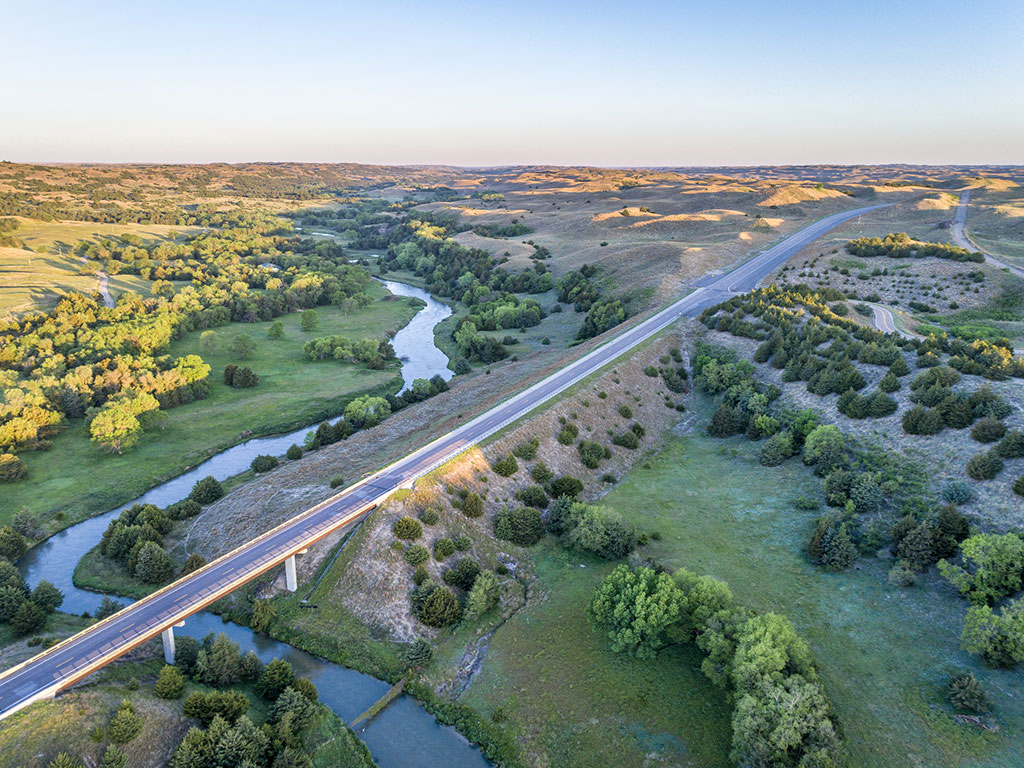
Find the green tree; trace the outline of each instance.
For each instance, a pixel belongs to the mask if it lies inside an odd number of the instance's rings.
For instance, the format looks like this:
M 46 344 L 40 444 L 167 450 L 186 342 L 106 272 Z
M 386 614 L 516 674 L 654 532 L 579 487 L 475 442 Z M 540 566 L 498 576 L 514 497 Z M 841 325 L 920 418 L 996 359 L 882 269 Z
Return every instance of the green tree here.
M 626 651 L 639 658 L 653 658 L 666 641 L 668 628 L 680 619 L 680 593 L 670 576 L 644 567 L 633 569 L 625 565 L 620 565 L 602 581 L 588 609 L 588 615 L 595 624 L 607 631 L 614 652 Z
M 46 613 L 34 603 L 30 601 L 25 601 L 18 607 L 10 621 L 11 627 L 17 634 L 22 635 L 30 634 L 42 628 L 46 622 Z
M 1024 661 L 1024 599 L 1018 599 L 1007 604 L 1000 613 L 996 613 L 989 605 L 974 605 L 968 610 L 961 637 L 962 647 L 969 652 L 981 654 L 985 661 L 991 665 L 1004 668 L 1012 668 Z
M 371 396 L 362 396 L 354 398 L 345 408 L 345 420 L 355 428 L 371 428 L 387 418 L 391 413 L 390 405 L 385 398 Z
M 1011 534 L 978 534 L 965 539 L 961 544 L 963 566 L 952 564 L 945 560 L 939 563 L 940 573 L 973 603 L 993 605 L 1003 598 L 1019 591 L 1024 583 L 1024 543 L 1018 535 Z
M 13 454 L 9 453 L 0 452 L 0 483 L 12 483 L 25 478 L 28 474 L 28 467 L 20 458 Z
M 438 587 L 429 594 L 418 613 L 419 620 L 428 626 L 437 627 L 446 627 L 458 623 L 462 616 L 462 609 L 457 597 L 451 590 L 445 587 Z
M 518 471 L 518 464 L 514 455 L 509 454 L 493 464 L 492 468 L 495 473 L 502 477 L 509 477 Z
M 816 474 L 823 477 L 828 475 L 832 470 L 843 467 L 846 463 L 845 440 L 838 428 L 833 425 L 820 425 L 807 435 L 803 450 L 803 460 L 805 464 L 814 465 Z
M 482 571 L 476 578 L 466 598 L 466 619 L 472 621 L 485 614 L 498 604 L 500 597 L 500 586 L 496 575 L 490 571 Z
M 189 495 L 190 499 L 202 505 L 207 505 L 221 498 L 224 494 L 223 488 L 220 482 L 210 475 L 196 482 Z
M 203 355 L 207 356 L 211 356 L 216 353 L 218 345 L 218 340 L 217 333 L 212 330 L 205 330 L 200 335 L 200 350 Z
M 275 340 L 283 338 L 284 334 L 284 325 L 282 321 L 276 320 L 269 326 L 267 335 L 269 339 Z
M 252 629 L 258 632 L 266 632 L 276 617 L 276 610 L 274 605 L 269 599 L 258 599 L 254 601 L 251 622 Z
M 111 740 L 116 744 L 125 744 L 133 740 L 142 730 L 144 723 L 142 716 L 138 714 L 129 699 L 123 699 L 108 727 L 108 733 Z
M 209 636 L 204 639 L 204 647 L 199 653 L 196 663 L 196 671 L 202 681 L 212 686 L 221 687 L 238 681 L 240 674 L 240 666 L 241 656 L 239 646 L 224 633 L 218 633 L 215 637 Z
M 27 544 L 24 538 L 9 526 L 4 526 L 0 528 L 0 556 L 9 560 L 13 563 L 17 561 L 27 550 Z
M 267 665 L 257 681 L 256 688 L 264 698 L 271 700 L 277 699 L 285 689 L 292 685 L 296 679 L 294 671 L 290 663 L 282 659 L 274 659 Z
M 31 600 L 45 612 L 52 613 L 63 603 L 64 597 L 63 593 L 50 582 L 46 580 L 41 580 L 32 591 Z
M 82 768 L 82 763 L 78 759 L 73 757 L 68 752 L 61 752 L 48 764 L 47 768 Z
M 543 536 L 545 531 L 541 518 L 539 510 L 529 507 L 505 507 L 494 516 L 494 531 L 497 538 L 509 541 L 519 546 L 525 547 L 534 546 Z
M 414 540 L 422 536 L 422 525 L 419 520 L 408 516 L 402 516 L 393 524 L 392 531 L 397 538 L 405 540 Z
M 474 583 L 481 571 L 479 564 L 471 557 L 461 557 L 455 566 L 446 570 L 443 575 L 444 582 L 452 586 L 467 590 L 471 589 Z
M 405 656 L 406 663 L 411 667 L 416 668 L 421 668 L 429 664 L 432 658 L 433 650 L 431 644 L 425 639 L 419 638 L 412 643 L 406 651 Z
M 166 699 L 178 699 L 183 695 L 185 682 L 182 673 L 177 667 L 173 666 L 165 665 L 160 671 L 154 687 L 154 692 L 158 697 Z
M 255 354 L 257 347 L 255 340 L 250 336 L 246 334 L 238 334 L 232 340 L 228 347 L 228 352 L 232 359 L 241 360 L 248 360 Z
M 107 747 L 99 764 L 98 768 L 125 768 L 127 761 L 127 755 L 117 746 L 112 744 Z
M 484 511 L 484 506 L 483 499 L 477 492 L 469 492 L 464 499 L 461 500 L 460 509 L 467 517 L 476 518 L 482 516 Z
M 286 453 L 286 457 L 290 460 L 297 460 L 303 457 L 303 449 L 297 445 L 293 444 L 288 449 Z
M 311 309 L 307 309 L 301 315 L 301 320 L 300 320 L 302 331 L 309 332 L 314 331 L 318 324 L 318 315 L 316 311 Z
M 192 553 L 187 559 L 182 568 L 181 575 L 184 576 L 198 570 L 206 565 L 206 559 L 199 553 Z
M 148 584 L 161 584 L 170 580 L 174 572 L 174 565 L 168 553 L 158 544 L 149 540 L 142 545 L 138 555 L 137 562 L 133 574 L 141 581 Z

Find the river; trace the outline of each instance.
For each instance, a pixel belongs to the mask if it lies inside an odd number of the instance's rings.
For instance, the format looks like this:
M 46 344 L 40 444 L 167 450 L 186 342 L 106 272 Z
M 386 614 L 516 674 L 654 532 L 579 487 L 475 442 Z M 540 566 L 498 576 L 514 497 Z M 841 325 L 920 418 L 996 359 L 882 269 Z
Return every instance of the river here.
M 291 444 L 302 444 L 311 426 L 287 434 L 253 439 L 223 451 L 181 475 L 155 487 L 124 506 L 71 526 L 30 550 L 17 564 L 31 586 L 46 578 L 65 594 L 62 610 L 69 613 L 94 612 L 103 595 L 76 588 L 72 581 L 74 566 L 99 541 L 110 520 L 135 503 L 150 503 L 162 507 L 184 499 L 198 480 L 211 474 L 220 481 L 246 470 L 254 457 L 261 454 L 282 455 Z M 452 727 L 441 725 L 412 698 L 403 694 L 370 721 L 359 734 L 381 768 L 482 768 L 490 763 Z M 282 657 L 294 665 L 298 675 L 309 677 L 316 686 L 321 700 L 346 722 L 350 722 L 387 692 L 388 684 L 373 677 L 332 663 L 205 612 L 191 616 L 184 627 L 174 632 L 200 638 L 210 632 L 226 632 L 244 651 L 255 650 L 264 662 Z M 421 289 L 393 281 L 383 281 L 391 294 L 422 299 L 427 304 L 391 341 L 402 364 L 403 389 L 411 386 L 413 379 L 440 375 L 447 381 L 454 374 L 447 368 L 448 358 L 434 343 L 434 327 L 453 311 Z

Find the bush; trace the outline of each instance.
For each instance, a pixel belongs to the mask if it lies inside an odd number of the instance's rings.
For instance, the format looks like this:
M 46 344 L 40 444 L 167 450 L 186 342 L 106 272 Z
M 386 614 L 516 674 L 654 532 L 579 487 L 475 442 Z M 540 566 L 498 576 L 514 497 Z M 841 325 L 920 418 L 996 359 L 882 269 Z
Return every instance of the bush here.
M 544 527 L 538 510 L 527 507 L 505 507 L 496 514 L 494 520 L 494 528 L 496 537 L 503 540 L 509 541 L 519 546 L 526 547 L 534 545 L 543 537 Z
M 290 460 L 297 460 L 303 457 L 303 449 L 297 445 L 293 443 L 288 449 L 286 453 L 286 457 Z
M 431 662 L 433 652 L 431 644 L 423 638 L 419 638 L 410 645 L 405 654 L 405 661 L 410 667 L 417 668 L 422 668 Z
M 542 484 L 548 483 L 554 476 L 553 472 L 549 469 L 543 460 L 539 460 L 531 469 L 530 472 L 531 478 L 536 482 Z
M 17 456 L 9 453 L 0 453 L 0 483 L 12 483 L 25 478 L 28 474 L 28 469 L 24 462 Z
M 942 498 L 949 503 L 961 505 L 968 503 L 974 500 L 976 495 L 971 487 L 966 483 L 962 481 L 951 481 L 944 486 L 942 492 Z
M 413 545 L 406 549 L 403 556 L 405 561 L 411 565 L 415 566 L 425 563 L 430 557 L 430 552 L 424 545 Z
M 987 417 L 981 419 L 976 422 L 971 430 L 971 438 L 977 442 L 985 444 L 995 442 L 1003 438 L 1007 431 L 1005 425 L 1001 421 Z
M 970 608 L 967 614 L 961 636 L 962 648 L 973 653 L 980 653 L 988 664 L 998 667 L 1012 669 L 1024 660 L 1024 599 L 1018 599 L 1007 604 L 1000 613 L 996 613 L 989 605 L 976 605 Z
M 641 659 L 652 659 L 668 641 L 668 630 L 680 618 L 680 603 L 678 591 L 670 575 L 647 568 L 632 569 L 621 564 L 603 580 L 588 608 L 588 616 L 593 623 L 606 630 L 613 652 L 626 652 Z
M 624 418 L 628 419 L 632 418 L 633 414 L 632 409 L 627 405 L 621 405 L 618 409 L 618 413 Z
M 184 520 L 198 515 L 202 510 L 202 506 L 193 499 L 188 498 L 184 500 L 168 507 L 166 511 L 171 519 L 178 520 Z
M 115 745 L 111 744 L 107 746 L 98 768 L 125 768 L 127 761 L 127 755 L 119 748 Z
M 0 528 L 0 557 L 5 558 L 11 562 L 16 562 L 27 550 L 27 544 L 24 538 L 9 526 L 4 526 Z
M 108 727 L 108 733 L 111 740 L 117 744 L 125 744 L 133 740 L 142 730 L 144 723 L 143 719 L 137 712 L 129 700 L 123 699 Z
M 985 452 L 977 454 L 970 459 L 966 466 L 967 473 L 970 478 L 976 480 L 989 480 L 995 478 L 1003 469 L 1003 462 L 995 455 L 994 451 Z
M 184 678 L 179 669 L 173 666 L 165 665 L 160 671 L 154 687 L 154 692 L 156 696 L 166 699 L 178 699 L 184 694 Z
M 170 580 L 174 572 L 174 565 L 168 553 L 158 544 L 152 541 L 146 541 L 139 551 L 134 571 L 134 576 L 144 583 L 151 584 L 161 584 Z
M 1017 430 L 1010 430 L 996 446 L 994 450 L 999 457 L 1007 459 L 1018 458 L 1024 457 L 1024 432 Z
M 275 700 L 289 687 L 295 682 L 296 678 L 292 665 L 286 660 L 277 658 L 268 663 L 256 682 L 256 689 L 265 699 Z
M 552 498 L 575 498 L 584 490 L 584 485 L 582 481 L 575 477 L 571 476 L 564 476 L 551 481 L 548 486 L 548 492 Z
M 46 623 L 46 614 L 44 610 L 31 601 L 27 600 L 21 603 L 10 620 L 10 625 L 17 635 L 27 635 L 42 629 Z
M 572 516 L 575 523 L 565 536 L 565 543 L 570 547 L 590 552 L 604 559 L 612 560 L 624 558 L 635 548 L 638 538 L 633 528 L 625 523 L 621 516 L 615 512 L 599 506 L 578 504 L 573 507 Z
M 225 369 L 224 375 L 225 383 L 234 388 L 249 388 L 255 386 L 259 383 L 259 378 L 249 367 L 229 365 Z
M 830 425 L 821 425 L 816 427 L 808 434 L 804 444 L 803 455 L 804 464 L 814 465 L 816 475 L 821 476 L 827 476 L 833 469 L 842 467 L 846 464 L 845 439 L 837 427 Z
M 215 717 L 219 716 L 229 723 L 233 723 L 247 712 L 249 704 L 248 698 L 239 691 L 228 690 L 226 691 L 214 691 L 207 693 L 195 691 L 186 697 L 182 705 L 182 711 L 185 716 L 197 719 L 205 726 L 209 726 Z
M 502 459 L 492 465 L 493 471 L 501 477 L 510 477 L 518 471 L 518 463 L 513 455 L 509 454 Z
M 439 512 L 433 508 L 427 508 L 420 513 L 420 519 L 423 524 L 432 526 L 437 524 L 440 520 Z
M 423 564 L 421 564 L 416 566 L 413 576 L 413 583 L 418 586 L 423 584 L 428 581 L 430 577 L 428 572 Z
M 417 617 L 420 621 L 428 626 L 439 628 L 454 625 L 462 618 L 462 608 L 454 592 L 447 588 L 434 585 L 417 612 Z
M 422 526 L 419 521 L 411 517 L 403 516 L 394 523 L 392 530 L 395 536 L 400 539 L 407 540 L 414 540 L 418 538 L 422 535 Z
M 548 505 L 548 498 L 543 488 L 539 486 L 534 485 L 527 486 L 519 490 L 515 493 L 515 498 L 528 506 L 531 506 L 541 510 L 545 509 Z
M 574 444 L 579 434 L 579 429 L 575 424 L 567 423 L 558 434 L 556 438 L 559 443 L 566 446 Z
M 477 518 L 483 516 L 484 508 L 483 498 L 477 492 L 469 492 L 461 502 L 459 507 L 466 516 L 472 518 Z
M 613 436 L 612 441 L 614 445 L 620 446 L 632 450 L 639 448 L 639 440 L 637 435 L 633 430 L 628 430 L 625 432 Z
M 222 497 L 224 493 L 221 483 L 211 476 L 207 476 L 196 483 L 189 494 L 190 499 L 202 505 L 206 505 L 214 502 Z
M 437 561 L 441 561 L 445 558 L 455 553 L 457 550 L 453 541 L 450 538 L 442 537 L 435 540 L 433 546 L 434 552 L 434 556 Z
M 610 457 L 610 450 L 598 443 L 593 441 L 582 440 L 577 446 L 580 459 L 584 466 L 595 470 L 599 465 L 600 461 Z
M 951 676 L 947 685 L 948 697 L 951 705 L 958 710 L 979 714 L 989 712 L 989 702 L 980 684 L 971 672 L 962 672 Z
M 461 551 L 467 551 L 471 549 L 473 545 L 472 539 L 467 534 L 461 534 L 453 540 L 456 550 Z
M 480 567 L 476 560 L 468 556 L 461 558 L 455 566 L 446 570 L 443 575 L 443 579 L 445 583 L 468 591 L 472 587 L 474 582 L 481 571 Z
M 331 478 L 329 482 L 329 488 L 334 489 L 344 486 L 346 482 L 345 478 L 340 475 Z
M 311 332 L 318 326 L 318 315 L 316 311 L 311 309 L 307 309 L 301 313 L 300 323 L 301 329 L 306 332 Z
M 261 473 L 269 471 L 277 467 L 279 462 L 276 457 L 268 455 L 257 455 L 252 461 L 250 465 L 251 469 L 257 473 Z
M 794 455 L 796 451 L 793 445 L 792 436 L 789 431 L 780 431 L 768 438 L 762 446 L 759 458 L 760 464 L 764 466 L 779 466 L 785 459 Z
M 888 581 L 895 586 L 906 587 L 915 586 L 917 579 L 917 574 L 915 570 L 902 561 L 898 561 L 890 570 L 888 574 Z
M 1014 493 L 1020 496 L 1024 496 L 1024 474 L 1014 482 L 1012 488 Z
M 524 460 L 532 460 L 536 458 L 539 448 L 539 442 L 536 438 L 532 438 L 522 443 L 521 443 L 514 449 L 513 454 L 518 457 Z

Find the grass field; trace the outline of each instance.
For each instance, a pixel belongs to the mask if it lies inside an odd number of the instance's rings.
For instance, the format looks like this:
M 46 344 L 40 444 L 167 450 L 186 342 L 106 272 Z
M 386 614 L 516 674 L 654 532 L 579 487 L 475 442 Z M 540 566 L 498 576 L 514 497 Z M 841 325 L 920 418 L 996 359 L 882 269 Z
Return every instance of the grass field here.
M 674 569 L 682 566 L 728 581 L 738 599 L 756 610 L 786 613 L 811 645 L 843 727 L 853 762 L 856 766 L 1001 766 L 1021 763 L 1024 681 L 1017 673 L 990 670 L 959 649 L 959 632 L 966 606 L 933 576 L 918 588 L 898 589 L 886 583 L 887 564 L 867 559 L 857 569 L 834 575 L 818 572 L 802 554 L 815 512 L 798 510 L 792 503 L 797 496 L 819 494 L 819 483 L 804 466 L 792 461 L 780 468 L 765 469 L 756 462 L 757 446 L 740 439 L 720 441 L 704 437 L 679 438 L 644 466 L 632 472 L 603 499 L 643 529 L 662 533 L 662 539 L 647 546 L 643 554 Z M 951 670 L 968 667 L 980 679 L 993 700 L 999 731 L 992 734 L 952 720 L 944 705 L 944 684 Z M 528 673 L 510 654 L 496 654 L 498 672 L 510 665 Z M 676 717 L 690 719 L 687 710 L 676 710 Z M 479 683 L 487 682 L 487 668 Z
M 27 480 L 6 487 L 0 502 L 0 525 L 23 506 L 37 513 L 53 531 L 123 503 L 222 449 L 251 436 L 282 431 L 308 424 L 340 411 L 345 401 L 356 393 L 397 387 L 397 363 L 382 371 L 331 361 L 312 363 L 302 357 L 301 348 L 307 339 L 337 333 L 353 338 L 378 337 L 405 325 L 418 309 L 405 300 L 375 301 L 365 309 L 347 316 L 335 307 L 318 308 L 319 326 L 309 334 L 300 330 L 298 313 L 281 318 L 286 327 L 284 339 L 270 341 L 266 335 L 270 323 L 233 324 L 217 329 L 219 349 L 203 357 L 211 366 L 211 397 L 166 411 L 164 428 L 145 435 L 136 448 L 122 455 L 104 454 L 91 444 L 78 421 L 54 438 L 52 450 L 23 454 L 30 473 Z M 223 384 L 222 370 L 231 359 L 226 350 L 232 338 L 241 332 L 254 337 L 258 346 L 253 358 L 244 362 L 260 376 L 260 385 L 250 389 L 234 389 Z M 172 355 L 200 353 L 198 331 L 172 344 Z M 375 282 L 370 288 L 377 300 L 385 295 L 384 288 Z

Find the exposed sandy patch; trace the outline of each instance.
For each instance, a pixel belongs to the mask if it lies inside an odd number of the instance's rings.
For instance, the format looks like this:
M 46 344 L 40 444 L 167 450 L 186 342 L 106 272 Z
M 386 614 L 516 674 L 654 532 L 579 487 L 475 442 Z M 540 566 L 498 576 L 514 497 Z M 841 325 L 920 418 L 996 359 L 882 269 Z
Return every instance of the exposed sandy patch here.
M 753 235 L 747 231 L 741 231 L 737 236 L 739 240 L 749 241 L 753 239 Z
M 808 201 L 815 201 L 827 198 L 842 197 L 843 193 L 836 190 L 807 185 L 787 185 L 778 188 L 773 191 L 764 199 L 756 204 L 761 207 L 791 205 Z
M 518 240 L 484 237 L 470 231 L 460 233 L 451 239 L 468 248 L 478 248 L 486 250 L 499 259 L 507 254 L 513 266 L 519 265 L 523 267 L 530 266 L 530 259 L 536 252 L 533 246 Z M 530 238 L 530 235 L 524 235 L 523 238 Z
M 658 214 L 648 211 L 641 211 L 639 207 L 628 207 L 611 212 L 599 214 L 592 217 L 592 221 L 596 222 L 600 222 L 615 218 L 628 219 L 634 217 L 648 217 L 657 218 Z
M 945 211 L 950 210 L 956 207 L 958 203 L 958 197 L 948 193 L 939 193 L 938 195 L 926 197 L 915 203 L 913 207 L 917 210 L 941 210 Z

